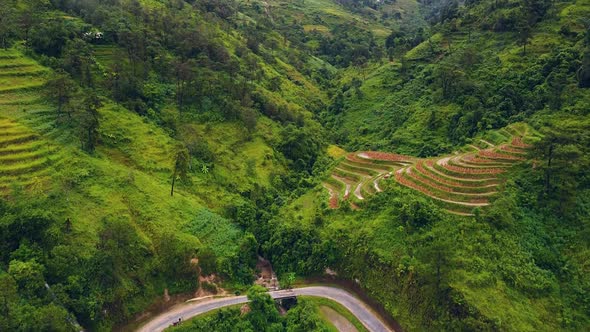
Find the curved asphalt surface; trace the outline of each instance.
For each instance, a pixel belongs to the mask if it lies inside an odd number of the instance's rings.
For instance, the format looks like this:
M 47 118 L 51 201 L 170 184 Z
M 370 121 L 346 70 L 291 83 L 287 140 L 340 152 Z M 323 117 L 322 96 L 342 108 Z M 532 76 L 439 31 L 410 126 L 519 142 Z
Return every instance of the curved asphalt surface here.
M 321 286 L 313 286 L 288 290 L 274 291 L 269 294 L 274 298 L 281 298 L 291 296 L 315 296 L 329 299 L 339 303 L 348 309 L 370 332 L 392 332 L 392 330 L 365 304 L 345 290 L 333 287 Z M 202 302 L 187 303 L 179 307 L 174 308 L 167 312 L 160 314 L 137 330 L 140 332 L 151 332 L 162 331 L 177 321 L 181 317 L 185 320 L 209 311 L 232 305 L 247 303 L 249 299 L 245 296 L 230 297 L 213 299 Z

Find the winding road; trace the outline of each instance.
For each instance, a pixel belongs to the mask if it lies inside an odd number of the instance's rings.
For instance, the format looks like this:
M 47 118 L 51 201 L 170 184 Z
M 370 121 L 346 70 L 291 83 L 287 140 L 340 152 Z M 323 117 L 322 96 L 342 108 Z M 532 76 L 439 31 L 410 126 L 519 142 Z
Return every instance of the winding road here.
M 274 291 L 268 293 L 274 298 L 282 298 L 294 296 L 315 296 L 329 299 L 339 303 L 345 307 L 358 318 L 361 323 L 371 332 L 390 332 L 394 331 L 390 328 L 365 304 L 348 292 L 339 288 L 323 286 L 313 286 L 286 290 Z M 249 301 L 246 296 L 229 297 L 213 299 L 202 302 L 188 302 L 179 307 L 172 308 L 170 311 L 160 314 L 137 330 L 140 332 L 149 332 L 162 331 L 177 321 L 181 317 L 185 320 L 207 312 L 213 310 L 228 306 L 246 303 Z

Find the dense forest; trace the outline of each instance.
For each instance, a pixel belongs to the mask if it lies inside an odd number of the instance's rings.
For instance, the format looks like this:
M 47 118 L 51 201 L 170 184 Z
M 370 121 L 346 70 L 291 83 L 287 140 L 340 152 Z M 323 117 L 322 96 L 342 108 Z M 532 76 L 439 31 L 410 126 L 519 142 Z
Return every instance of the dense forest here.
M 282 317 L 262 290 L 252 287 L 259 255 L 270 260 L 281 281 L 294 274 L 301 280 L 322 276 L 327 268 L 357 285 L 408 331 L 456 330 L 581 331 L 590 328 L 590 1 L 504 0 L 294 0 L 0 0 L 0 331 L 111 331 L 127 326 L 162 297 L 249 291 L 252 311 L 244 317 L 233 307 L 193 321 L 177 330 L 330 331 L 313 302 L 304 300 Z

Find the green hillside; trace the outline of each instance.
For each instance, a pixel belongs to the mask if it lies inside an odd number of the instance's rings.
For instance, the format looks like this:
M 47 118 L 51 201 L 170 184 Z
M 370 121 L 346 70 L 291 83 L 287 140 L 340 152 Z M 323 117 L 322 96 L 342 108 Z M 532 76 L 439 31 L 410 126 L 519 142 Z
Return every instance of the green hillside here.
M 590 1 L 535 1 L 283 0 L 149 0 L 71 1 L 7 0 L 0 12 L 0 331 L 105 331 L 134 329 L 158 309 L 191 297 L 238 294 L 249 288 L 257 277 L 256 265 L 260 255 L 271 262 L 280 280 L 318 280 L 329 269 L 341 281 L 354 283 L 407 331 L 581 331 L 589 329 L 590 193 L 590 40 Z M 315 304 L 304 301 L 281 318 L 269 299 L 259 294 L 268 306 L 254 315 L 242 317 L 233 308 L 197 320 L 178 329 L 259 326 L 266 318 L 280 331 L 299 328 L 300 318 L 310 313 L 309 329 L 327 330 Z

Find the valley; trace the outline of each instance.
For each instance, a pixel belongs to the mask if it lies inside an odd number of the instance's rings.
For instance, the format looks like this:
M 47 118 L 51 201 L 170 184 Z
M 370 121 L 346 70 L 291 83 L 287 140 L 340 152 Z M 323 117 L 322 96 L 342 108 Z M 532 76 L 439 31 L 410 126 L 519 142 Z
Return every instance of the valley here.
M 590 176 L 590 2 L 533 0 L 429 1 L 401 0 L 90 0 L 82 1 L 2 0 L 0 10 L 0 331 L 109 331 L 138 328 L 151 313 L 195 296 L 211 300 L 173 308 L 159 316 L 143 330 L 163 330 L 182 315 L 187 320 L 170 331 L 336 331 L 336 327 L 384 331 L 380 316 L 408 331 L 582 331 L 590 328 Z M 362 295 L 360 300 L 338 288 L 328 287 L 324 280 L 335 280 Z M 281 297 L 293 286 L 298 303 Z

